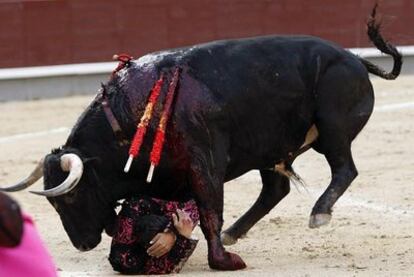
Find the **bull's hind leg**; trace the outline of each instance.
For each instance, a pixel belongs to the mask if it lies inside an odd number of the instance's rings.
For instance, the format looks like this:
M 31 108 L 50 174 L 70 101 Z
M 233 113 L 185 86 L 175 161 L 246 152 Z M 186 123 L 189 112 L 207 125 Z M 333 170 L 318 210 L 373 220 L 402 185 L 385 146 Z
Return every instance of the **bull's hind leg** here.
M 309 224 L 312 229 L 327 224 L 331 220 L 332 207 L 339 198 L 346 190 L 358 174 L 352 157 L 351 148 L 351 142 L 361 130 L 367 121 L 372 111 L 374 101 L 372 87 L 369 81 L 366 70 L 358 63 L 350 63 L 345 66 L 343 64 L 331 68 L 326 74 L 319 85 L 317 97 L 318 104 L 316 116 L 316 125 L 319 132 L 319 137 L 313 146 L 315 150 L 325 155 L 331 169 L 331 181 L 328 187 L 315 204 L 312 211 Z
M 263 184 L 261 192 L 258 198 L 252 207 L 230 227 L 222 233 L 221 237 L 223 244 L 228 245 L 236 243 L 238 239 L 249 231 L 250 229 L 289 193 L 290 189 L 289 179 L 287 177 L 283 176 L 276 172 L 269 170 L 261 170 L 260 172 Z
M 328 187 L 315 204 L 312 211 L 309 223 L 309 228 L 316 228 L 329 223 L 331 216 L 333 206 L 338 199 L 346 190 L 357 175 L 358 174 L 351 155 L 350 145 L 324 154 L 331 168 L 331 174 L 332 176 L 331 181 Z

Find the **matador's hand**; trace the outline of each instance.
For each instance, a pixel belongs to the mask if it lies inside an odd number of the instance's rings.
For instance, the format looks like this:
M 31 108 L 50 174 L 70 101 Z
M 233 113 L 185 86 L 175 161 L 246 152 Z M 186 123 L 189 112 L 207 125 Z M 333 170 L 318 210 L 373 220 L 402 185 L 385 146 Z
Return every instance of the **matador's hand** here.
M 179 209 L 177 209 L 177 215 L 175 214 L 172 215 L 174 225 L 178 232 L 183 236 L 187 238 L 190 238 L 194 227 L 194 224 L 189 215 L 185 212 Z
M 174 245 L 176 240 L 176 237 L 174 233 L 167 229 L 162 233 L 158 233 L 150 242 L 151 245 L 147 250 L 148 255 L 158 258 L 164 255 L 169 252 Z

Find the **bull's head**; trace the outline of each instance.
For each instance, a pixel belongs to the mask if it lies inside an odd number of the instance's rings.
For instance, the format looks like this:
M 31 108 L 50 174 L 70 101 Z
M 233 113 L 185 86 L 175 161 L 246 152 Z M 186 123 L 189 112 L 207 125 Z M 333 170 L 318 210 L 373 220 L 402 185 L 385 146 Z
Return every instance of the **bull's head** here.
M 114 209 L 116 201 L 107 186 L 98 178 L 97 169 L 93 162 L 88 162 L 87 158 L 76 149 L 63 149 L 55 150 L 50 154 L 45 157 L 44 166 L 44 182 L 45 190 L 33 193 L 45 196 L 59 214 L 64 227 L 74 246 L 81 251 L 86 251 L 91 249 L 98 245 L 101 239 L 102 230 L 105 229 L 108 234 L 112 234 L 112 230 L 116 215 Z
M 111 235 L 116 216 L 114 209 L 118 199 L 122 198 L 127 191 L 128 187 L 118 175 L 122 175 L 122 170 L 128 148 L 120 148 L 116 143 L 113 132 L 104 114 L 98 97 L 87 109 L 73 129 L 65 145 L 54 150 L 39 162 L 37 166 L 30 176 L 18 184 L 1 189 L 7 191 L 18 191 L 28 187 L 44 176 L 44 190 L 32 192 L 38 195 L 45 196 L 59 214 L 64 227 L 74 246 L 81 251 L 89 250 L 98 245 L 101 239 L 101 234 L 104 229 L 107 233 Z
M 64 146 L 53 151 L 38 163 L 34 171 L 23 181 L 13 186 L 3 189 L 7 191 L 16 191 L 24 189 L 30 186 L 42 177 L 44 177 L 44 191 L 31 191 L 38 195 L 45 196 L 59 214 L 64 227 L 72 242 L 75 247 L 82 251 L 90 250 L 100 243 L 103 228 L 109 234 L 111 234 L 116 215 L 114 209 L 118 196 L 115 190 L 111 190 L 107 183 L 102 180 L 103 175 L 99 173 L 102 169 L 100 166 L 99 158 L 91 158 L 90 153 L 80 151 L 79 149 Z

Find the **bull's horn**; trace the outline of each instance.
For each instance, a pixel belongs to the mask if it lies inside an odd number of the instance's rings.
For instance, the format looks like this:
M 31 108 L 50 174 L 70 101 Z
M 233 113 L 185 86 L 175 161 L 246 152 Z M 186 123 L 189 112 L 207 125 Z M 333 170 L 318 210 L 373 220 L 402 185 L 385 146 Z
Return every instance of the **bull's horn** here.
M 68 176 L 60 185 L 55 187 L 48 190 L 40 191 L 31 191 L 32 193 L 43 196 L 49 197 L 53 197 L 65 194 L 75 188 L 82 176 L 83 172 L 83 165 L 82 161 L 78 155 L 74 154 L 63 154 L 60 160 L 61 169 L 65 172 L 69 172 Z
M 20 191 L 25 189 L 32 185 L 41 178 L 43 177 L 43 170 L 44 158 L 42 158 L 38 163 L 36 167 L 32 172 L 27 178 L 12 186 L 7 187 L 3 188 L 0 188 L 0 191 L 11 192 Z

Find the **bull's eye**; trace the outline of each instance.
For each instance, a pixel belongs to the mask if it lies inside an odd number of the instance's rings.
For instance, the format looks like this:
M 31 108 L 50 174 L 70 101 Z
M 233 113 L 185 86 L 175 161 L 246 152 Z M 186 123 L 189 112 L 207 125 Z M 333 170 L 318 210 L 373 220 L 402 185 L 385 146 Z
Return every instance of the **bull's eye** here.
M 100 160 L 99 157 L 90 157 L 89 158 L 85 158 L 84 157 L 83 162 L 85 166 L 92 164 L 93 165 L 95 163 L 99 163 Z
M 73 204 L 75 201 L 75 195 L 72 191 L 70 192 L 64 196 L 63 197 L 63 201 L 67 204 Z

